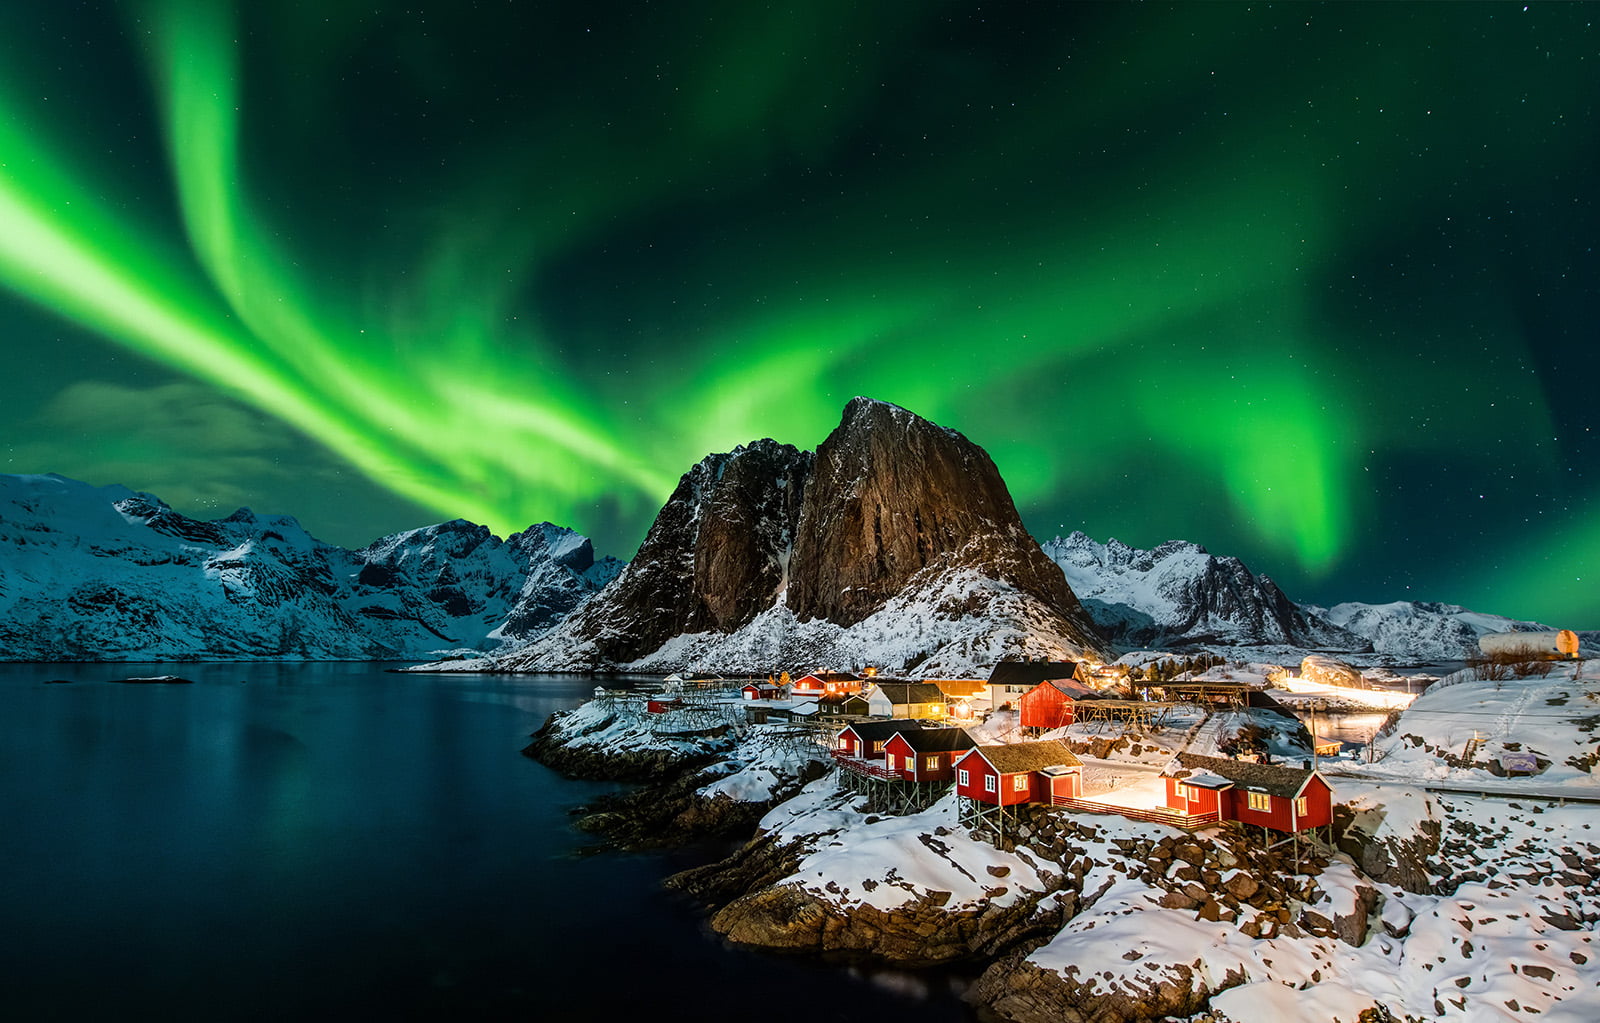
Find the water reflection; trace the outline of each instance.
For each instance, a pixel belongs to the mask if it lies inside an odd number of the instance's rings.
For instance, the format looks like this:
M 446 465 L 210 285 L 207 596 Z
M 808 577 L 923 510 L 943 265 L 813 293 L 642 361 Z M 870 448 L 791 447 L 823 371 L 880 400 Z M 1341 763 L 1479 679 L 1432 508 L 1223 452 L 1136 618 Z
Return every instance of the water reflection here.
M 371 1017 L 598 1019 L 679 1013 L 674 998 L 706 1020 L 742 1017 L 758 1006 L 766 1020 L 971 1018 L 946 986 L 858 978 L 824 964 L 731 951 L 701 935 L 698 915 L 660 890 L 659 879 L 688 856 L 574 856 L 584 839 L 571 829 L 567 809 L 616 786 L 563 780 L 517 753 L 548 714 L 588 698 L 596 681 L 577 677 L 417 677 L 384 673 L 380 664 L 0 665 L 0 909 L 8 952 L 0 961 L 7 1018 L 232 1019 Z M 168 673 L 193 678 L 193 686 L 107 685 L 108 679 Z M 75 685 L 44 685 L 51 678 L 77 678 Z

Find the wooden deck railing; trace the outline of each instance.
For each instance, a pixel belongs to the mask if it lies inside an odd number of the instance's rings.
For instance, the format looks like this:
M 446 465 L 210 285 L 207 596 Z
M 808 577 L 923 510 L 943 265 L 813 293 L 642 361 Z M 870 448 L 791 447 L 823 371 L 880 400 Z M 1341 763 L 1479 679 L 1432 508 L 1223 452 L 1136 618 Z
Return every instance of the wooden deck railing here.
M 853 757 L 839 750 L 832 750 L 832 754 L 836 763 L 842 768 L 863 776 L 887 780 L 901 780 L 898 772 L 888 769 L 883 762 L 870 761 Z
M 1218 822 L 1220 814 L 1216 812 L 1192 815 L 1159 807 L 1131 807 L 1069 797 L 1054 797 L 1053 806 L 1092 813 L 1116 814 L 1136 820 L 1165 824 L 1190 829 Z

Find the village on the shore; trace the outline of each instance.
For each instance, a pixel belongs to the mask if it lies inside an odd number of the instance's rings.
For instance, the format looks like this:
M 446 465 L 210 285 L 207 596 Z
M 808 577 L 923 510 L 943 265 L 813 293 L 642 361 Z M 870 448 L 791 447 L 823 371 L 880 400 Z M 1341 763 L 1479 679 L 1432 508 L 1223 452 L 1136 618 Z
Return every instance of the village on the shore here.
M 656 774 L 677 758 L 689 766 L 695 808 L 679 816 L 706 821 L 705 806 L 752 806 L 756 838 L 731 858 L 669 882 L 709 904 L 712 929 L 738 944 L 924 965 L 975 960 L 990 964 L 968 997 L 1013 1020 L 1055 1019 L 1064 1006 L 1084 1007 L 1083 1019 L 1248 1019 L 1263 1011 L 1341 1020 L 1421 1018 L 1516 1018 L 1579 1019 L 1594 1006 L 1590 944 L 1600 902 L 1593 726 L 1600 687 L 1566 634 L 1523 635 L 1511 656 L 1489 637 L 1475 662 L 1442 677 L 1357 669 L 1316 653 L 1290 668 L 1205 654 L 1097 661 L 1001 662 L 984 679 L 892 678 L 871 669 L 777 671 L 758 679 L 672 676 L 656 684 L 602 685 L 587 704 L 544 729 L 545 742 L 617 761 L 639 756 Z

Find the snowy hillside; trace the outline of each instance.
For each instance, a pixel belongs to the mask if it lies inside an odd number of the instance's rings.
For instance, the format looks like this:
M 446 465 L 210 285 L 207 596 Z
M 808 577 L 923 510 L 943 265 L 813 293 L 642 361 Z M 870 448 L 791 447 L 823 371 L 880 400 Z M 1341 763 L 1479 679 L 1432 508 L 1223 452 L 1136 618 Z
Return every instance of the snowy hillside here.
M 1078 531 L 1042 544 L 1045 554 L 1061 567 L 1070 587 L 1108 638 L 1124 647 L 1170 648 L 1176 646 L 1254 646 L 1277 645 L 1313 649 L 1364 650 L 1368 641 L 1288 599 L 1268 576 L 1254 574 L 1238 558 L 1213 555 L 1197 544 L 1174 540 L 1147 551 L 1136 549 L 1113 539 L 1102 545 Z
M 1329 609 L 1309 608 L 1335 624 L 1366 639 L 1378 653 L 1423 659 L 1455 660 L 1476 654 L 1478 637 L 1487 633 L 1514 631 L 1546 631 L 1548 626 L 1472 611 L 1456 605 L 1433 602 L 1399 601 L 1385 604 L 1341 603 Z
M 1348 768 L 1364 777 L 1410 783 L 1447 783 L 1484 791 L 1567 791 L 1600 799 L 1600 780 L 1594 775 L 1600 760 L 1595 731 L 1600 722 L 1600 661 L 1545 662 L 1546 675 L 1479 680 L 1471 668 L 1442 678 L 1403 712 L 1390 734 L 1377 738 L 1375 762 Z M 1531 758 L 1530 771 L 1506 770 L 1524 757 Z
M 186 518 L 152 496 L 116 486 L 98 488 L 54 475 L 0 477 L 0 660 L 355 659 L 421 656 L 452 648 L 496 646 L 500 636 L 536 636 L 614 577 L 620 566 L 612 558 L 596 563 L 587 540 L 547 523 L 502 541 L 483 528 L 459 520 L 384 538 L 357 552 L 319 542 L 289 516 L 258 516 L 245 508 L 212 523 Z

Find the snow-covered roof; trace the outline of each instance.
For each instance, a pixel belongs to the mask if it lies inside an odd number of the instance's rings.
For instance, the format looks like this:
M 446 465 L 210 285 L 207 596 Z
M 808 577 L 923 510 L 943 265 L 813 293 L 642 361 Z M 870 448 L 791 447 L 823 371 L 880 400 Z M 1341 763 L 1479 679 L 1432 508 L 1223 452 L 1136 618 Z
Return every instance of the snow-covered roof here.
M 1312 776 L 1318 773 L 1313 769 L 1302 769 L 1184 753 L 1178 753 L 1174 759 L 1178 768 L 1169 767 L 1165 774 L 1188 782 L 1192 774 L 1201 773 L 1218 775 L 1243 788 L 1285 798 L 1293 798 L 1298 796 Z
M 1082 762 L 1059 740 L 1044 740 L 1040 741 L 976 747 L 971 753 L 981 756 L 1001 774 L 1011 774 L 1038 771 L 1054 766 L 1082 766 Z

